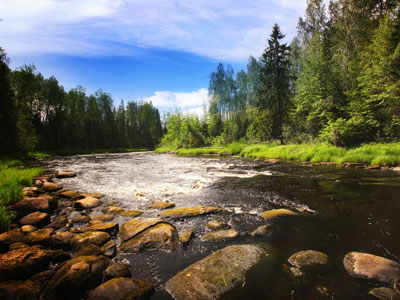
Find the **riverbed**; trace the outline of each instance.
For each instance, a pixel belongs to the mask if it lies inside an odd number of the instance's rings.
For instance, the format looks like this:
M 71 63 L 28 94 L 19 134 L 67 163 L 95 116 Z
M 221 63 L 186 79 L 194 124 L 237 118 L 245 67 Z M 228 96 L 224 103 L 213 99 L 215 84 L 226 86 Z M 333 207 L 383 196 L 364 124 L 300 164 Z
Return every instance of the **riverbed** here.
M 270 162 L 228 157 L 179 157 L 168 154 L 158 155 L 151 152 L 135 153 L 92 155 L 82 155 L 52 158 L 39 163 L 48 170 L 69 170 L 76 173 L 78 177 L 59 180 L 64 188 L 86 192 L 97 192 L 106 194 L 104 201 L 117 200 L 124 209 L 145 210 L 143 217 L 156 217 L 159 211 L 146 209 L 151 204 L 158 201 L 170 201 L 175 203 L 177 208 L 202 205 L 223 207 L 228 210 L 228 214 L 201 216 L 172 222 L 178 230 L 193 229 L 195 236 L 189 245 L 180 247 L 175 252 L 149 251 L 138 254 L 125 254 L 117 257 L 131 262 L 133 277 L 150 280 L 156 285 L 156 291 L 152 299 L 172 299 L 163 287 L 166 281 L 191 264 L 228 245 L 235 244 L 265 244 L 275 249 L 281 261 L 280 267 L 272 277 L 257 276 L 257 270 L 252 273 L 241 292 L 230 294 L 228 299 L 292 299 L 375 299 L 368 295 L 368 290 L 376 285 L 349 276 L 343 266 L 342 261 L 345 254 L 351 251 L 367 252 L 400 262 L 400 175 L 392 171 L 369 170 L 286 162 Z M 285 273 L 287 258 L 295 252 L 309 249 L 325 252 L 332 260 L 334 267 L 332 271 L 316 279 L 314 285 L 299 290 Z M 208 232 L 206 225 L 209 220 L 223 220 L 241 234 L 234 241 L 213 243 L 201 241 L 201 236 Z M 287 208 L 299 214 L 294 217 L 286 217 L 266 222 L 257 214 L 273 208 Z M 273 224 L 274 228 L 266 237 L 254 237 L 249 234 L 260 225 Z

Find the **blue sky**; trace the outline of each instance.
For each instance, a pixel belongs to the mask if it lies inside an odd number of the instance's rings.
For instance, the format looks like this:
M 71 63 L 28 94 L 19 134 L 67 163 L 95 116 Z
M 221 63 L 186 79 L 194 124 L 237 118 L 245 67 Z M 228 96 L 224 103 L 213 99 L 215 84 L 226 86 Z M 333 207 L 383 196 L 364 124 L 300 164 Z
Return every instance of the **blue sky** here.
M 163 111 L 177 109 L 199 111 L 202 104 L 207 101 L 207 90 L 210 73 L 215 70 L 218 63 L 230 64 L 237 70 L 245 68 L 249 55 L 259 56 L 266 46 L 268 37 L 274 23 L 279 23 L 289 42 L 296 33 L 296 26 L 298 18 L 303 15 L 306 5 L 306 0 L 236 0 L 187 0 L 183 1 L 155 0 L 0 0 L 0 46 L 6 50 L 14 68 L 25 63 L 33 63 L 45 77 L 54 75 L 67 90 L 81 84 L 90 94 L 100 88 L 111 94 L 116 104 L 121 100 L 150 100 Z

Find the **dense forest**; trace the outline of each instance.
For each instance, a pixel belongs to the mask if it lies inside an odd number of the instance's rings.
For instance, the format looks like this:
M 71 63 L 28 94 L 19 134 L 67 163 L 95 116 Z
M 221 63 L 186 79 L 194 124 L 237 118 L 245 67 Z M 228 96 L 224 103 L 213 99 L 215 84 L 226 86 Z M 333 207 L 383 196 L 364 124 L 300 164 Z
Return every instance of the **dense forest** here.
M 159 111 L 151 103 L 130 101 L 125 106 L 122 100 L 120 105 L 116 108 L 110 95 L 99 90 L 93 95 L 86 95 L 85 89 L 79 86 L 66 92 L 54 76 L 45 79 L 41 73 L 37 72 L 33 65 L 24 65 L 11 72 L 9 66 L 9 61 L 4 50 L 0 48 L 0 93 L 1 97 L 0 114 L 0 140 L 2 153 L 26 153 L 34 149 L 45 150 L 56 150 L 67 149 L 72 150 L 95 149 L 132 148 L 152 148 L 159 143 L 163 133 Z
M 250 57 L 246 72 L 241 70 L 235 74 L 232 67 L 219 64 L 216 71 L 211 74 L 209 89 L 210 102 L 207 106 L 204 118 L 200 119 L 196 116 L 179 114 L 170 115 L 167 121 L 168 134 L 162 140 L 162 145 L 177 148 L 197 147 L 211 145 L 221 145 L 236 141 L 251 143 L 279 141 L 281 143 L 327 142 L 338 146 L 353 146 L 369 142 L 385 142 L 398 141 L 400 137 L 400 6 L 397 0 L 332 0 L 326 8 L 322 0 L 308 0 L 304 18 L 300 18 L 298 24 L 298 33 L 289 46 L 283 42 L 284 36 L 278 25 L 274 26 L 263 55 L 259 58 Z

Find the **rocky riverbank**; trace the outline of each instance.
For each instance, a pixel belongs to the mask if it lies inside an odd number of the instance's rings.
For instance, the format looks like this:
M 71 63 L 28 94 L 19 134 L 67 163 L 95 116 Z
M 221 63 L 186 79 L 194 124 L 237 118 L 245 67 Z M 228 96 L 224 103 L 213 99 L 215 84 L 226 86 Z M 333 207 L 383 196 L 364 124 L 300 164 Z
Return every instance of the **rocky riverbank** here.
M 24 199 L 7 208 L 16 216 L 11 230 L 0 234 L 0 299 L 150 299 L 155 287 L 152 282 L 131 277 L 131 266 L 120 258 L 120 254 L 127 253 L 138 254 L 143 251 L 175 251 L 179 247 L 187 245 L 194 234 L 192 230 L 178 231 L 173 221 L 205 215 L 231 213 L 222 208 L 200 206 L 185 208 L 174 208 L 175 204 L 171 202 L 155 202 L 148 209 L 160 209 L 159 218 L 143 218 L 140 210 L 126 210 L 114 201 L 105 201 L 103 195 L 94 193 L 89 194 L 64 189 L 53 181 L 53 177 L 66 178 L 76 175 L 70 172 L 60 172 L 34 178 L 32 187 L 24 187 Z M 380 299 L 399 299 L 400 264 L 385 258 L 358 252 L 350 252 L 343 258 L 343 265 L 335 265 L 333 260 L 324 253 L 313 250 L 300 251 L 287 258 L 282 258 L 275 249 L 259 245 L 232 245 L 219 250 L 191 265 L 174 276 L 165 285 L 165 289 L 176 299 L 218 299 L 245 287 L 247 273 L 256 268 L 260 269 L 266 278 L 273 278 L 281 269 L 299 288 L 313 286 L 317 280 L 335 268 L 345 268 L 350 276 L 374 282 L 374 287 L 368 293 Z M 235 240 L 241 233 L 217 218 L 207 223 L 208 233 L 200 238 L 205 243 Z M 282 218 L 295 218 L 298 214 L 286 209 L 275 209 L 260 214 L 259 218 L 267 224 L 253 229 L 252 236 L 266 236 L 273 226 L 269 222 Z M 329 294 L 328 288 L 320 287 L 321 295 Z

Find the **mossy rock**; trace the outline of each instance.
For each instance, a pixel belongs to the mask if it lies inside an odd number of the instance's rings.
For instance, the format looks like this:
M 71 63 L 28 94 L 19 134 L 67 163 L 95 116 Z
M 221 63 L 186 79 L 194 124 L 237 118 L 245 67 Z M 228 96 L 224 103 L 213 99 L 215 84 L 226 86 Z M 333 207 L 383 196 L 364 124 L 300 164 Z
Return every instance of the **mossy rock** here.
M 150 206 L 147 208 L 152 209 L 161 209 L 159 210 L 175 207 L 175 203 L 171 202 L 164 201 L 160 201 L 155 203 L 154 203 Z
M 194 230 L 190 229 L 188 230 L 187 230 L 181 233 L 179 233 L 179 240 L 181 244 L 186 245 L 189 243 L 193 235 L 193 231 Z
M 144 218 L 138 217 L 140 218 L 135 218 L 130 220 L 130 221 L 124 223 L 121 227 L 119 234 L 120 237 L 122 242 L 126 241 L 142 232 L 146 230 L 147 228 L 152 227 L 158 224 L 163 223 L 170 224 L 167 222 L 159 218 Z
M 43 245 L 48 245 L 50 241 L 51 235 L 54 231 L 54 230 L 49 228 L 47 229 L 41 229 L 30 233 L 26 235 L 23 241 L 27 244 L 32 245 L 38 244 Z
M 139 216 L 143 214 L 143 211 L 137 210 L 126 210 L 120 213 L 121 216 L 130 217 L 135 217 Z
M 130 278 L 131 276 L 131 266 L 127 264 L 118 263 L 114 264 L 111 264 L 104 272 L 104 281 L 107 281 L 114 278 L 122 278 L 120 277 Z
M 74 208 L 79 210 L 88 209 L 100 206 L 102 204 L 100 200 L 98 198 L 92 197 L 85 197 L 85 198 L 78 200 L 74 203 Z
M 297 215 L 297 213 L 287 209 L 272 209 L 259 214 L 259 216 L 260 216 L 265 220 L 273 219 L 278 217 L 285 216 Z
M 78 250 L 83 247 L 90 244 L 94 244 L 98 246 L 102 246 L 103 245 L 108 241 L 110 240 L 110 236 L 108 233 L 104 232 L 96 231 L 91 231 L 93 232 L 89 232 L 81 233 L 77 234 L 71 238 L 70 242 L 72 249 L 77 250 Z
M 230 225 L 228 223 L 221 221 L 211 220 L 213 221 L 209 221 L 206 226 L 209 229 L 214 230 L 225 229 L 230 228 Z
M 100 222 L 102 223 L 93 224 L 80 229 L 78 229 L 82 232 L 84 232 L 99 231 L 106 232 L 111 235 L 115 235 L 118 233 L 119 227 L 118 223 L 106 223 Z
M 106 214 L 110 214 L 115 215 L 120 214 L 125 211 L 123 208 L 115 206 L 106 206 L 108 207 L 104 207 L 101 211 Z
M 101 215 L 97 215 L 93 217 L 92 216 L 92 220 L 100 221 L 104 222 L 108 222 L 113 220 L 115 217 L 114 215 L 100 214 Z
M 158 214 L 159 217 L 166 218 L 177 219 L 181 218 L 192 217 L 209 214 L 216 213 L 226 212 L 226 210 L 222 208 L 214 207 L 197 206 L 197 207 L 182 208 L 178 208 L 165 211 Z
M 32 225 L 37 227 L 41 227 L 46 225 L 50 223 L 50 215 L 46 213 L 37 211 L 24 216 L 22 219 L 19 220 L 19 224 L 23 226 L 24 225 Z
M 22 241 L 23 240 L 25 235 L 24 234 L 21 229 L 13 229 L 0 234 L 0 251 L 3 251 L 8 250 L 9 245 L 13 243 Z
M 271 225 L 263 225 L 261 226 L 260 226 L 254 230 L 251 234 L 253 236 L 266 236 L 270 231 L 272 227 Z
M 329 271 L 332 267 L 329 257 L 325 253 L 317 251 L 311 250 L 304 250 L 306 251 L 301 251 L 294 254 L 288 259 L 288 262 L 295 267 L 300 269 L 305 272 L 310 272 L 315 273 Z
M 221 230 L 205 234 L 202 238 L 202 240 L 212 242 L 223 241 L 228 240 L 232 240 L 236 238 L 239 234 L 236 230 L 232 229 L 227 229 L 229 230 Z
M 41 286 L 39 282 L 28 280 L 24 281 L 12 281 L 0 283 L 0 299 L 5 300 L 25 299 L 34 300 L 39 300 L 41 292 Z

